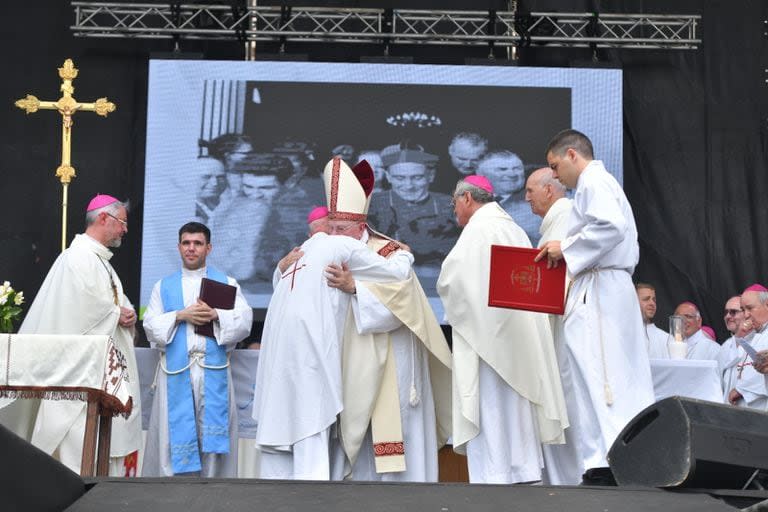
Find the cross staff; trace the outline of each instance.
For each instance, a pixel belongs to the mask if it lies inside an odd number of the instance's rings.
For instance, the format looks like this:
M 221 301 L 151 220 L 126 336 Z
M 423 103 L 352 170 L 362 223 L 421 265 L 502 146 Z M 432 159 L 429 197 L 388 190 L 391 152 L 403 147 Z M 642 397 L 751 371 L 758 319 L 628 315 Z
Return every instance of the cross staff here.
M 62 157 L 60 166 L 56 169 L 56 174 L 62 185 L 62 252 L 66 247 L 66 226 L 68 199 L 68 185 L 76 175 L 75 170 L 70 161 L 71 151 L 71 129 L 73 122 L 72 116 L 78 111 L 91 111 L 105 117 L 116 109 L 116 105 L 105 98 L 99 98 L 93 103 L 80 103 L 72 96 L 74 89 L 71 82 L 77 77 L 78 71 L 70 58 L 65 60 L 63 67 L 58 68 L 59 76 L 62 80 L 62 84 L 60 88 L 63 96 L 56 101 L 40 101 L 37 97 L 28 94 L 25 98 L 16 101 L 15 105 L 23 110 L 28 114 L 33 113 L 40 109 L 47 110 L 56 110 L 62 115 Z

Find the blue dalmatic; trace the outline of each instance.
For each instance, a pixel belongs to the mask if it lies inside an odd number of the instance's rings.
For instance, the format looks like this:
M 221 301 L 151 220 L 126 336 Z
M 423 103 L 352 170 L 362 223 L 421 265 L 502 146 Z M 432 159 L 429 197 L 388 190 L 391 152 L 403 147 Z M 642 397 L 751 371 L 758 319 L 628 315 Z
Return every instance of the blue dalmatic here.
M 217 344 L 215 339 L 206 337 L 204 380 L 205 405 L 202 421 L 200 445 L 196 427 L 195 409 L 189 367 L 190 361 L 187 345 L 187 323 L 183 322 L 178 325 L 173 339 L 166 348 L 168 423 L 171 462 L 174 474 L 201 471 L 200 452 L 229 454 L 229 404 L 228 373 L 226 368 L 216 369 L 210 367 L 224 367 L 227 363 L 226 348 Z M 163 279 L 161 283 L 161 296 L 165 313 L 185 309 L 182 287 L 182 273 L 180 271 Z M 219 270 L 207 267 L 207 278 L 227 284 L 227 276 Z M 186 367 L 185 371 L 174 373 Z

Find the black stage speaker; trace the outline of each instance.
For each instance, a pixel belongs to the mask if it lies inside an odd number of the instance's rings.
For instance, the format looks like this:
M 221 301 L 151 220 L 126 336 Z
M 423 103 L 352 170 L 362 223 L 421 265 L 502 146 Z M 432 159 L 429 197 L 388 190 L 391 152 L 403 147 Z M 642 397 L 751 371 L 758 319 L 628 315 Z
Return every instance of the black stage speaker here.
M 85 493 L 85 483 L 78 475 L 56 460 L 16 435 L 0 424 L 0 506 L 1 510 L 30 512 L 61 511 L 73 503 Z
M 739 489 L 748 484 L 757 469 L 768 469 L 768 414 L 716 403 L 678 397 L 671 397 L 656 403 L 641 412 L 627 424 L 609 450 L 608 462 L 618 485 L 635 485 L 659 487 L 686 487 L 724 489 Z

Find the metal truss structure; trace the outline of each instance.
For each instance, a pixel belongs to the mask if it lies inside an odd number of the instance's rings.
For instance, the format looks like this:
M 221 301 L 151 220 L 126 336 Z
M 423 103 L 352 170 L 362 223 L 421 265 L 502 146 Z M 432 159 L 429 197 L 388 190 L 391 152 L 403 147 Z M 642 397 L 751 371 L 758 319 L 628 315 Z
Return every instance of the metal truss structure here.
M 347 8 L 246 6 L 242 3 L 233 2 L 229 5 L 212 5 L 174 2 L 165 4 L 72 1 L 76 19 L 70 30 L 78 37 L 173 39 L 234 39 L 242 41 L 342 43 L 452 45 L 493 45 L 501 47 L 545 46 L 572 47 L 664 49 L 696 49 L 701 42 L 697 32 L 701 17 L 697 15 L 668 15 L 620 14 L 495 11 L 455 11 Z

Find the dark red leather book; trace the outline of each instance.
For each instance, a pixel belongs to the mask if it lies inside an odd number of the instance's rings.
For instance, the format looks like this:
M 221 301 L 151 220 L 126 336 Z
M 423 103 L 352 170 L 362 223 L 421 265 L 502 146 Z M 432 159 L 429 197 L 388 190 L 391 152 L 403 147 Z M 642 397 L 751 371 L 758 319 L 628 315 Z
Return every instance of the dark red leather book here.
M 212 308 L 219 309 L 230 310 L 234 308 L 237 288 L 231 285 L 218 282 L 207 278 L 202 278 L 201 287 L 199 296 L 200 300 L 204 302 Z M 195 333 L 201 335 L 214 338 L 213 322 L 209 322 L 195 327 Z
M 562 259 L 557 268 L 547 269 L 546 257 L 538 262 L 533 262 L 540 249 L 492 245 L 490 261 L 489 306 L 524 310 L 563 315 L 565 303 L 565 279 L 566 267 Z

